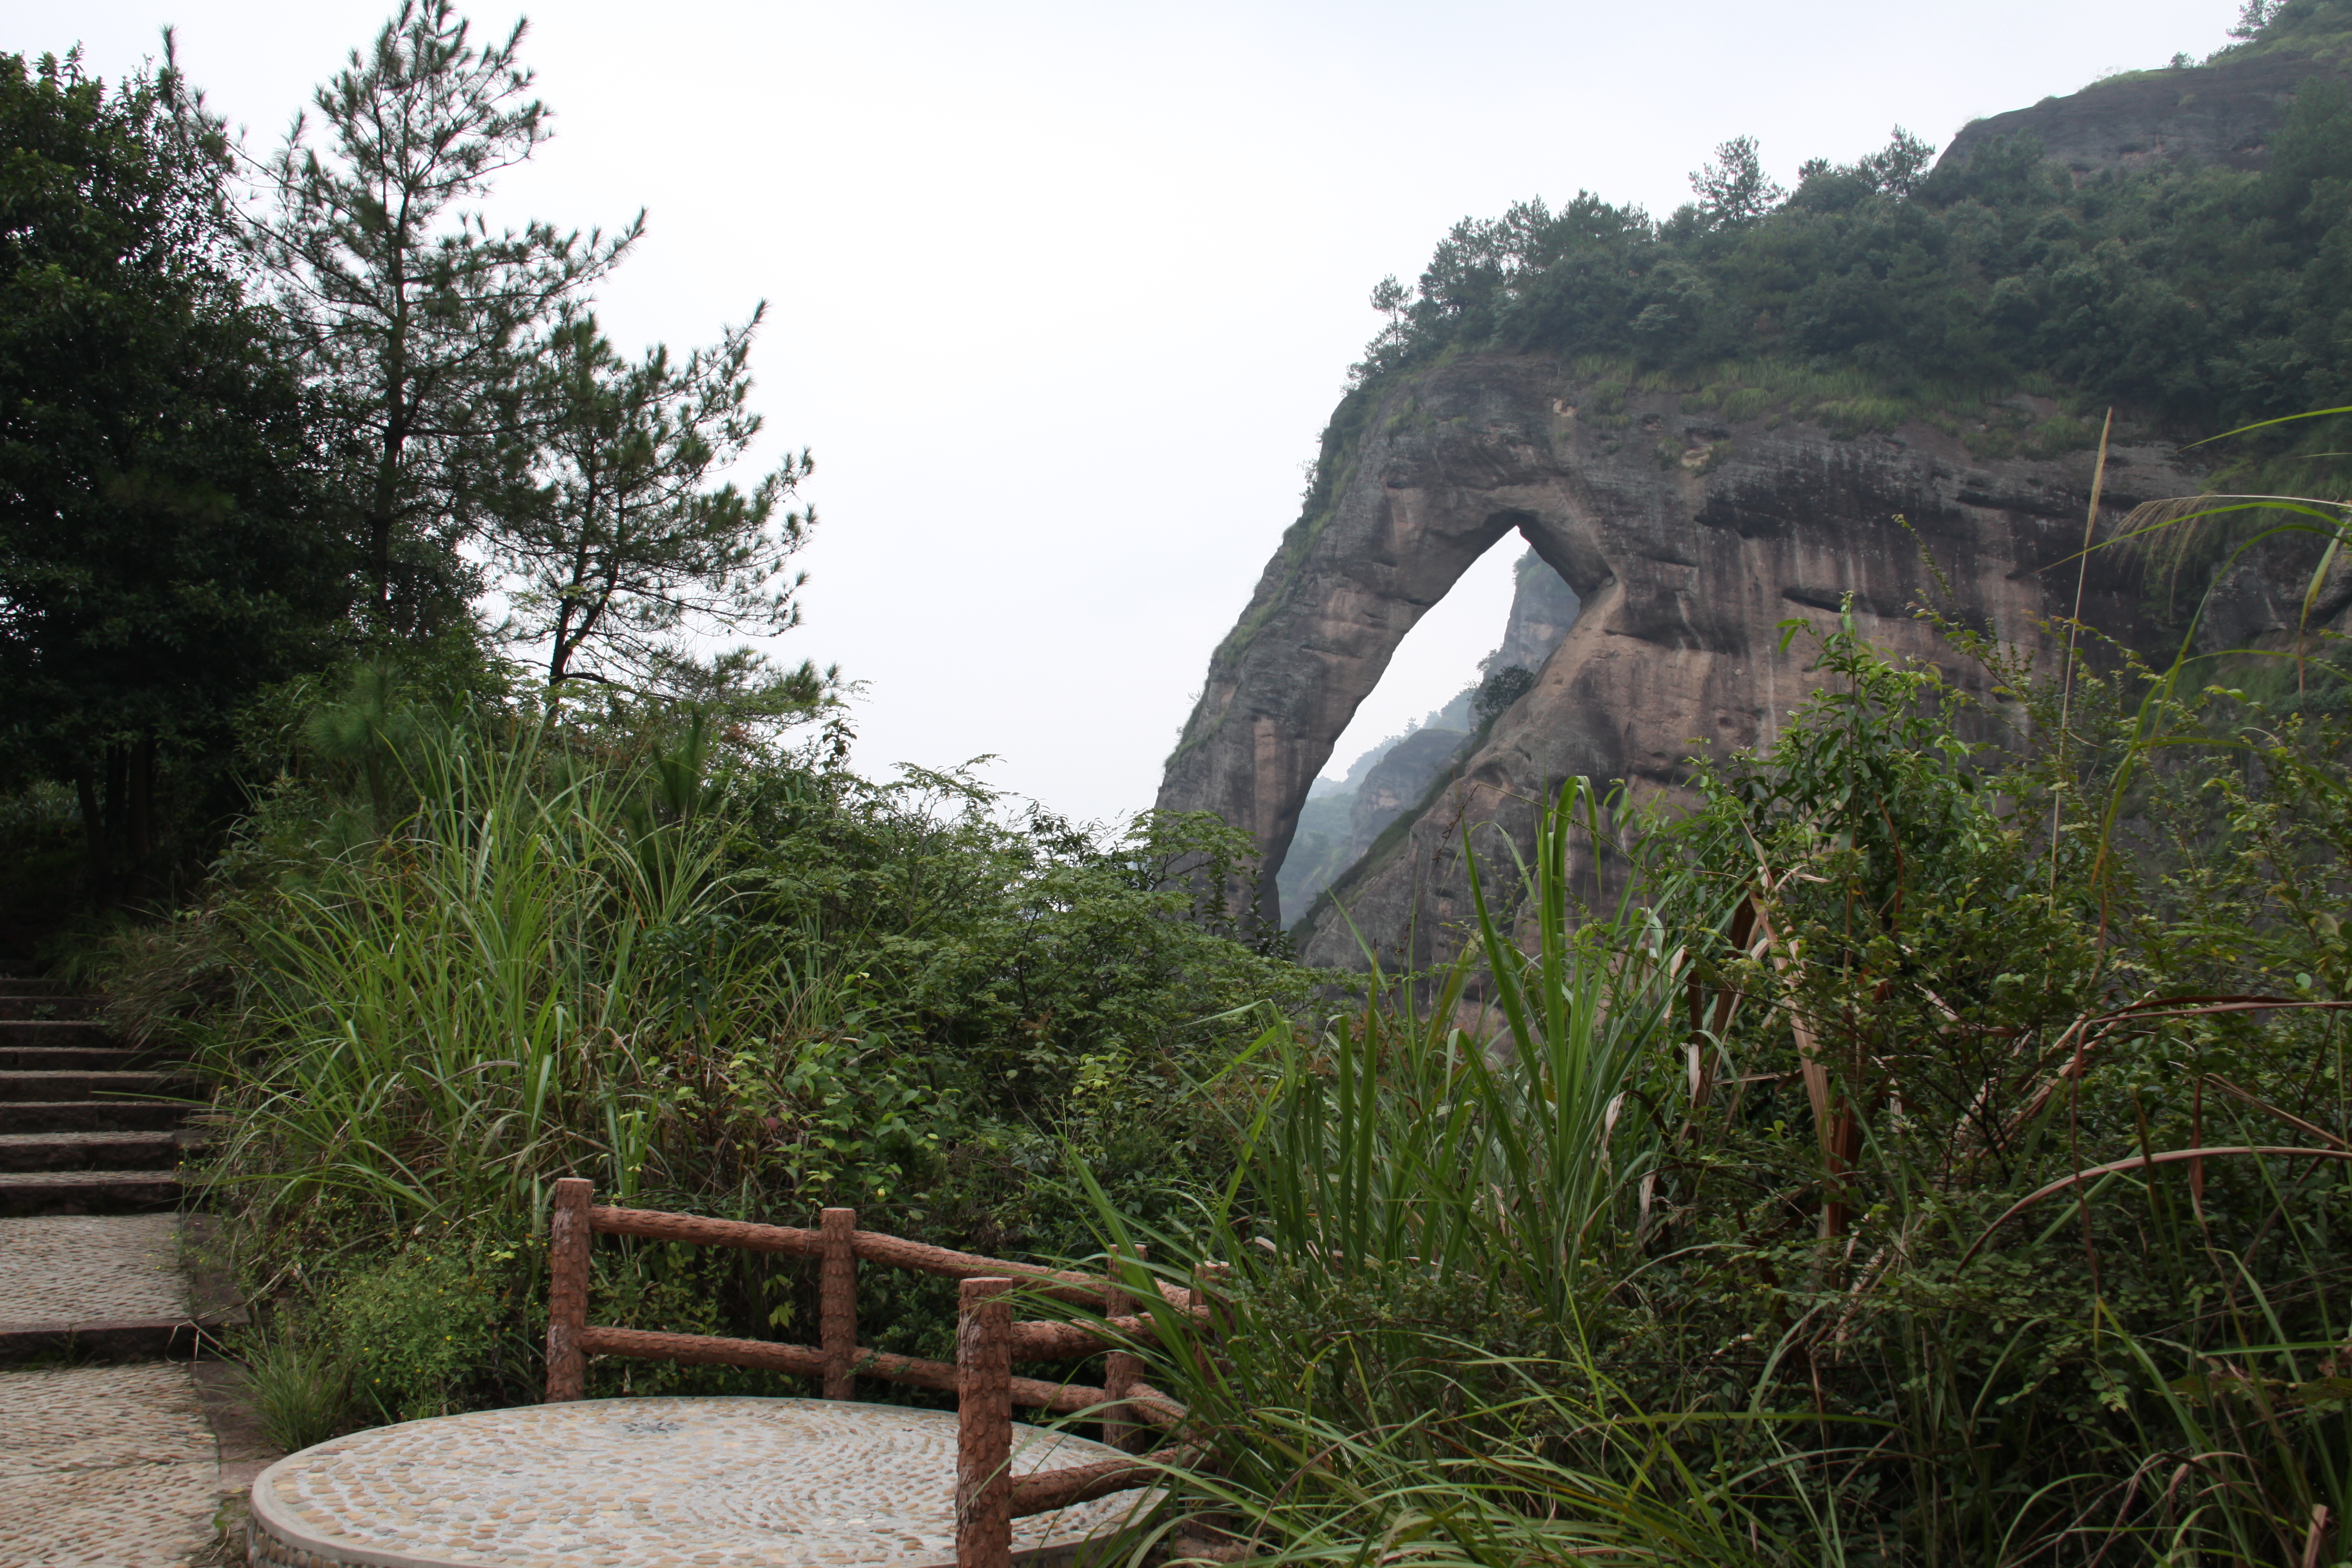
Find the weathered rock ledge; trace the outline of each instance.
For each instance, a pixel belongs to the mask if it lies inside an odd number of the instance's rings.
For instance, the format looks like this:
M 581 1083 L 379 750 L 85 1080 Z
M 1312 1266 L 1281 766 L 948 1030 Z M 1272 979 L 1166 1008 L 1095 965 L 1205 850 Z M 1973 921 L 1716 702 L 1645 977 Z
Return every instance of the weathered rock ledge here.
M 1940 163 L 1964 165 L 1995 140 L 2030 133 L 2039 140 L 2043 155 L 2080 176 L 2189 162 L 2253 171 L 2266 166 L 2271 141 L 2300 87 L 2316 76 L 2342 83 L 2347 79 L 2341 63 L 2332 58 L 2285 50 L 2182 68 L 2139 72 L 2098 82 L 2080 91 L 1972 122 L 1958 133 Z

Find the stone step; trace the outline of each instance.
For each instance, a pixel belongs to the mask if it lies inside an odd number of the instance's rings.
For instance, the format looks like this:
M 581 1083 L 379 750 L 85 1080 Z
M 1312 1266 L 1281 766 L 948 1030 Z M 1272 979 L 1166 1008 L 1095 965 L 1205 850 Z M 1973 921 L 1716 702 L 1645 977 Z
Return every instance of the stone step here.
M 61 992 L 54 994 L 14 994 L 0 990 L 0 1020 L 87 1020 L 96 1016 L 103 999 L 93 996 L 67 994 Z
M 68 1170 L 171 1171 L 204 1146 L 204 1134 L 196 1131 L 176 1130 L 121 1131 L 118 1131 L 0 1132 L 0 1173 Z
M 0 1071 L 31 1071 L 72 1069 L 121 1070 L 163 1065 L 153 1062 L 151 1053 L 117 1046 L 47 1045 L 19 1045 L 0 1040 Z
M 64 982 L 43 977 L 11 976 L 0 973 L 0 995 L 62 995 L 68 994 L 68 987 Z
M 179 1127 L 189 1116 L 191 1108 L 184 1103 L 102 1100 L 0 1100 L 0 1134 L 74 1131 L 167 1131 Z
M 199 1326 L 223 1326 L 243 1321 L 230 1281 L 217 1270 L 199 1267 L 192 1280 L 182 1275 L 178 1237 L 191 1229 L 200 1240 L 213 1235 L 207 1215 L 159 1214 L 0 1217 L 0 1363 L 37 1359 L 144 1358 L 189 1355 L 200 1342 Z
M 175 1208 L 182 1199 L 182 1182 L 169 1172 L 105 1169 L 66 1171 L 0 1172 L 0 1215 L 47 1215 L 132 1214 Z
M 0 1070 L 0 1101 L 110 1099 L 117 1097 L 191 1097 L 198 1090 L 198 1079 L 185 1070 Z
M 219 1354 L 218 1331 L 245 1324 L 248 1314 L 240 1309 L 204 1319 L 179 1317 L 0 1324 L 0 1363 L 37 1360 L 93 1358 L 110 1360 L 188 1359 L 194 1356 L 209 1336 L 214 1341 L 214 1354 Z
M 105 1047 L 121 1043 L 104 1025 L 88 1020 L 0 1020 L 0 1046 L 60 1046 Z

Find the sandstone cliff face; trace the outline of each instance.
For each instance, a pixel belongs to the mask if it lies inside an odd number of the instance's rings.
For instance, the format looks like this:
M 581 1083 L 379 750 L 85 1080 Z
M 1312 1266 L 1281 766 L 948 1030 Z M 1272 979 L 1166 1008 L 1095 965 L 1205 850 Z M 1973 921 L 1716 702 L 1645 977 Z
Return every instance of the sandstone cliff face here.
M 1163 777 L 1162 807 L 1215 810 L 1256 837 L 1270 871 L 1282 863 L 1310 783 L 1411 626 L 1484 552 L 1515 531 L 1568 585 L 1557 606 L 1528 615 L 1521 658 L 1538 679 L 1468 756 L 1447 763 L 1434 787 L 1294 926 L 1308 963 L 1355 968 L 1362 958 L 1340 907 L 1390 963 L 1449 955 L 1470 912 L 1462 849 L 1465 828 L 1528 845 L 1537 805 L 1572 775 L 1671 794 L 1685 787 L 1690 757 L 1764 745 L 1811 689 L 1803 639 L 1780 653 L 1780 623 L 1796 616 L 1827 626 L 1849 591 L 1861 630 L 1888 651 L 1948 663 L 1951 652 L 1912 612 L 1933 586 L 1923 547 L 1949 584 L 1935 608 L 2030 646 L 2073 607 L 2094 458 L 1980 460 L 1958 437 L 1924 426 L 1846 440 L 1797 420 L 1688 417 L 1672 395 L 1601 401 L 1555 361 L 1493 353 L 1462 357 L 1391 385 L 1349 452 L 1328 509 L 1288 532 L 1234 630 L 1213 655 L 1204 692 Z M 2277 48 L 2207 66 L 2126 77 L 1969 126 L 1943 156 L 1966 163 L 1997 138 L 2032 132 L 2049 156 L 2082 175 L 2185 160 L 2259 169 L 2294 93 L 2315 76 L 2351 80 L 2333 58 Z M 2289 550 L 2226 572 L 2207 614 L 2207 647 L 2284 647 L 2297 636 L 2312 561 Z M 2126 439 L 2111 455 L 2100 522 L 2109 527 L 2137 501 L 2196 492 L 2202 484 L 2168 447 Z M 2094 556 L 2082 607 L 2088 622 L 2167 659 L 2171 649 L 2121 555 Z M 2317 596 L 2311 627 L 2352 620 L 2352 560 L 2340 560 Z
M 1533 671 L 1538 669 L 1569 632 L 1580 609 L 1580 602 L 1573 589 L 1532 551 L 1517 563 L 1514 599 L 1501 643 L 1481 668 L 1487 672 L 1516 667 Z
M 1574 589 L 1582 607 L 1530 691 L 1502 716 L 1429 811 L 1333 889 L 1362 932 L 1392 957 L 1424 961 L 1447 947 L 1469 908 L 1459 848 L 1465 825 L 1487 824 L 1527 843 L 1537 801 L 1572 774 L 1671 791 L 1685 782 L 1687 757 L 1769 742 L 1776 726 L 1809 690 L 1803 643 L 1779 653 L 1780 623 L 1795 616 L 1827 624 L 1849 590 L 1864 633 L 1893 652 L 1948 660 L 1948 650 L 1910 612 L 1931 581 L 1918 552 L 1929 549 L 1952 587 L 1946 612 L 2030 641 L 2036 623 L 2071 610 L 2076 570 L 2047 571 L 2081 547 L 2093 458 L 1983 462 L 1933 428 L 1843 440 L 1805 423 L 1684 416 L 1674 395 L 1635 396 L 1605 416 L 1586 411 L 1590 390 L 1542 358 L 1492 353 L 1459 359 L 1392 387 L 1368 427 L 1333 507 L 1271 563 L 1237 631 L 1219 651 L 1159 797 L 1162 807 L 1214 810 L 1253 833 L 1277 866 L 1311 781 L 1408 630 L 1481 553 L 1515 531 Z M 2111 454 L 2104 511 L 2110 521 L 2137 502 L 2195 489 L 2168 447 L 2126 444 Z M 2085 617 L 2103 627 L 2133 625 L 2141 596 L 2118 563 L 2098 556 L 2089 574 Z M 1302 927 L 1307 962 L 1357 967 L 1357 943 L 1327 899 Z
M 1358 846 L 1368 847 L 1388 826 L 1404 812 L 1416 806 L 1433 780 L 1469 736 L 1465 731 L 1430 727 L 1407 735 L 1368 773 L 1353 802 L 1350 823 L 1352 839 Z
M 2189 161 L 2245 170 L 2263 167 L 2269 143 L 2296 90 L 2314 76 L 2347 79 L 2334 66 L 2303 54 L 2282 52 L 2219 62 L 2211 66 L 2139 73 L 2096 84 L 2076 93 L 1976 121 L 1960 132 L 1943 155 L 1942 163 L 1965 164 L 1992 141 L 2030 132 L 2040 139 L 2045 157 L 2063 163 L 2079 175 Z

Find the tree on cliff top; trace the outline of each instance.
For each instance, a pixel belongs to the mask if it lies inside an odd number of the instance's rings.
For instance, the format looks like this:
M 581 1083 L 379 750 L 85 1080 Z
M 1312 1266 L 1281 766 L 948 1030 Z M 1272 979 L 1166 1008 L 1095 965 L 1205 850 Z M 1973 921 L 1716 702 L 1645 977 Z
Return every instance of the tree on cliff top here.
M 1928 169 L 1927 146 L 1900 130 L 1886 148 L 1843 166 L 1811 162 L 1797 190 L 1780 199 L 1748 138 L 1727 142 L 1695 181 L 1701 201 L 1664 220 L 1583 192 L 1555 213 L 1540 201 L 1518 202 L 1499 218 L 1458 223 L 1436 248 L 1400 316 L 1368 345 L 1359 381 L 1408 370 L 1452 349 L 1495 348 L 1608 361 L 1719 394 L 1815 377 L 1840 379 L 1843 424 L 1872 428 L 1920 411 L 1979 422 L 1982 402 L 2055 386 L 2203 432 L 2352 401 L 2352 367 L 2341 349 L 2352 331 L 2352 100 L 2324 79 L 2302 89 L 2272 142 L 2271 166 L 2260 173 L 2181 165 L 2077 177 L 2046 163 L 2032 137 L 1985 143 L 1966 161 Z M 2272 32 L 2349 0 L 2293 0 L 2269 18 Z
M 2234 54 L 2247 44 L 2274 44 L 2352 31 L 2352 0 L 2244 0 L 2237 23 L 2230 30 L 2231 37 L 2246 41 L 2222 53 Z
M 1690 184 L 1699 198 L 1698 208 L 1711 226 L 1724 226 L 1755 221 L 1786 199 L 1788 193 L 1763 172 L 1757 139 L 1743 135 L 1718 145 L 1714 159 L 1690 176 Z

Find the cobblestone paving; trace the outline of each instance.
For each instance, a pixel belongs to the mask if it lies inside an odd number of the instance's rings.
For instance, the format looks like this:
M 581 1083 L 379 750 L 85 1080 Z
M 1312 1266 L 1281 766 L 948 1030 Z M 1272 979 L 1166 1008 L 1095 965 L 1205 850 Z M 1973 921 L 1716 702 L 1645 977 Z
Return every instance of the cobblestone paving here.
M 517 1567 L 583 1563 L 607 1568 L 906 1568 L 954 1562 L 953 1498 L 957 1420 L 951 1413 L 822 1400 L 706 1397 L 604 1400 L 473 1414 L 366 1431 L 296 1454 L 266 1471 L 255 1491 L 255 1520 L 286 1543 L 337 1562 L 380 1562 L 387 1552 L 415 1562 Z M 1013 1552 L 1073 1544 L 1123 1520 L 1140 1494 L 1129 1492 L 1013 1522 Z M 1015 1474 L 1120 1458 L 1118 1451 L 1079 1437 L 1014 1425 Z
M 181 1568 L 212 1545 L 212 1519 L 218 1503 L 216 1448 L 186 1364 L 142 1363 L 0 1371 L 0 1568 Z
M 66 1169 L 62 1170 L 14 1172 L 8 1173 L 11 1188 L 43 1185 L 77 1185 L 99 1180 L 122 1180 L 168 1184 L 176 1180 L 173 1173 L 160 1170 Z
M 176 1215 L 165 1214 L 118 1215 L 49 1215 L 0 1218 L 0 1325 L 50 1322 L 90 1322 L 180 1316 L 185 1310 L 185 1285 L 177 1267 Z

